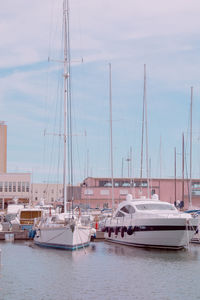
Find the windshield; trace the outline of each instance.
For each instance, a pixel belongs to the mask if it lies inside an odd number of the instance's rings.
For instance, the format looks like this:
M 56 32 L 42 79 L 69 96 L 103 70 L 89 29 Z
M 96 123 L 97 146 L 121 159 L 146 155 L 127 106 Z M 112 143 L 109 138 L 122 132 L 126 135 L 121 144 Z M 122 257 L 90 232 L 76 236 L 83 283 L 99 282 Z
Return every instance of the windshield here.
M 148 203 L 144 204 L 140 204 L 136 205 L 136 208 L 139 210 L 175 210 L 175 207 L 173 205 L 169 204 L 152 203 L 151 203 Z

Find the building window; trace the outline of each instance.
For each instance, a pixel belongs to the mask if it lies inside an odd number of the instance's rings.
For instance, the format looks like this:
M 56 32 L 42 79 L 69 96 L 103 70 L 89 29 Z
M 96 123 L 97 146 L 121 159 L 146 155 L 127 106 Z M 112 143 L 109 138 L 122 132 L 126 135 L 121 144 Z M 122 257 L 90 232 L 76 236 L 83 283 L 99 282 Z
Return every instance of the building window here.
M 91 189 L 86 189 L 84 192 L 85 195 L 93 195 L 93 190 Z
M 192 188 L 200 188 L 200 182 L 192 182 Z
M 8 192 L 8 182 L 5 182 L 4 184 L 4 188 L 5 192 Z
M 36 202 L 38 199 L 36 196 L 35 198 Z
M 0 192 L 3 192 L 3 182 L 0 182 Z
M 22 192 L 25 192 L 25 182 L 22 182 Z
M 29 182 L 26 182 L 26 192 L 29 192 L 30 186 L 29 187 Z
M 13 192 L 16 192 L 16 182 L 13 182 Z
M 12 182 L 9 182 L 9 192 L 12 192 Z
M 54 194 L 54 190 L 52 188 L 51 193 Z
M 127 195 L 128 194 L 128 190 L 120 190 L 120 195 Z
M 112 185 L 111 181 L 107 180 L 100 180 L 99 183 L 99 187 L 111 187 Z
M 109 190 L 100 190 L 100 195 L 109 195 Z
M 54 198 L 52 196 L 51 201 L 54 201 Z
M 21 182 L 18 182 L 18 192 L 21 192 Z

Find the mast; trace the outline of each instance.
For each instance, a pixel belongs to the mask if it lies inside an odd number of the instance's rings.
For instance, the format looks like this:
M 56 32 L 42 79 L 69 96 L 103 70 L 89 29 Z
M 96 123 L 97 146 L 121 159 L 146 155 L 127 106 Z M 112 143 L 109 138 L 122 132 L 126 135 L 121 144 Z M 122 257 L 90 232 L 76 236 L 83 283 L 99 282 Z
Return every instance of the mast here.
M 140 177 L 142 180 L 143 172 L 143 149 L 144 145 L 143 147 L 144 143 L 144 121 L 145 105 L 145 91 L 144 93 L 143 96 L 143 104 L 142 119 L 142 134 L 141 149 L 141 162 Z M 145 70 L 145 66 L 144 64 L 144 92 L 145 90 L 146 89 L 145 84 L 146 86 Z
M 146 91 L 146 64 L 144 64 L 144 97 L 145 113 L 145 126 L 146 136 L 145 134 L 146 142 L 146 165 L 147 181 L 147 194 L 148 198 L 150 197 L 149 192 L 149 168 L 148 151 L 148 130 L 147 109 Z
M 175 204 L 176 202 L 176 193 L 177 195 L 176 190 L 176 146 L 174 149 L 174 192 Z
M 70 74 L 69 61 L 69 32 L 69 9 L 68 0 L 64 0 L 63 3 L 63 13 L 64 33 L 64 63 L 63 61 L 64 67 L 64 72 L 63 76 L 64 80 L 64 125 L 63 123 L 64 129 L 64 148 L 63 169 L 63 186 L 64 206 L 64 212 L 66 213 L 67 194 L 66 179 L 67 156 L 67 134 L 69 126 L 67 125 L 69 125 L 67 121 L 68 117 L 67 115 L 68 111 L 67 112 L 69 97 L 69 78 Z
M 160 135 L 160 148 L 159 153 L 160 151 L 159 155 L 160 157 L 159 158 L 160 162 L 159 166 L 160 164 L 160 178 L 162 178 L 162 138 Z
M 111 168 L 111 176 L 112 192 L 111 190 L 112 196 L 112 211 L 114 208 L 114 187 L 113 170 L 113 150 L 112 133 L 112 80 L 111 67 L 111 63 L 109 63 L 109 96 L 110 112 L 110 152 Z
M 184 201 L 184 156 L 185 158 L 184 150 L 185 152 L 184 147 L 184 132 L 182 135 L 182 201 Z
M 189 192 L 190 190 L 189 197 L 189 207 L 192 207 L 192 113 L 193 97 L 193 87 L 191 87 L 191 95 L 190 112 L 190 183 L 189 185 L 190 187 Z
M 145 131 L 146 151 L 146 164 L 147 182 L 147 195 L 149 199 L 149 172 L 148 149 L 148 136 L 147 111 L 146 91 L 146 64 L 144 64 L 144 86 L 143 99 L 143 103 L 142 122 L 142 134 L 141 153 L 141 164 L 140 175 L 140 179 L 142 179 L 143 175 L 143 156 L 144 138 L 144 129 Z

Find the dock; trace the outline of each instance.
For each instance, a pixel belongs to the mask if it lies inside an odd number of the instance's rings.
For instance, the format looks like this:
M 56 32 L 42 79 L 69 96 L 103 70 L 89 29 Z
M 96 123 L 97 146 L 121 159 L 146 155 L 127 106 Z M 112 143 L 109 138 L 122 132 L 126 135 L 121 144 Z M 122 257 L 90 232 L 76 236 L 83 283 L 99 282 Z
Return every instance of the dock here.
M 29 240 L 30 238 L 29 239 L 29 234 L 28 230 L 20 230 L 16 231 L 0 231 L 0 240 L 10 241 L 13 240 Z

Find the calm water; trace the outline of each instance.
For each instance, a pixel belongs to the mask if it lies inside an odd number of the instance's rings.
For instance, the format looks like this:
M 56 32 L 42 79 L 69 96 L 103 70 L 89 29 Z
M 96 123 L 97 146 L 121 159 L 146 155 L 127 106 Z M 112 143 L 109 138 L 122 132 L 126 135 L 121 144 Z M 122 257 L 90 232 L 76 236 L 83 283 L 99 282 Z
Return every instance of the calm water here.
M 0 247 L 2 251 L 0 274 L 0 300 L 58 300 L 107 299 L 111 300 L 116 299 L 144 299 L 153 300 L 200 299 L 200 245 L 191 245 L 190 250 L 172 251 L 148 250 L 112 244 L 104 242 L 93 243 L 85 250 L 79 250 L 72 253 L 60 250 L 40 248 L 28 242 L 1 242 Z

